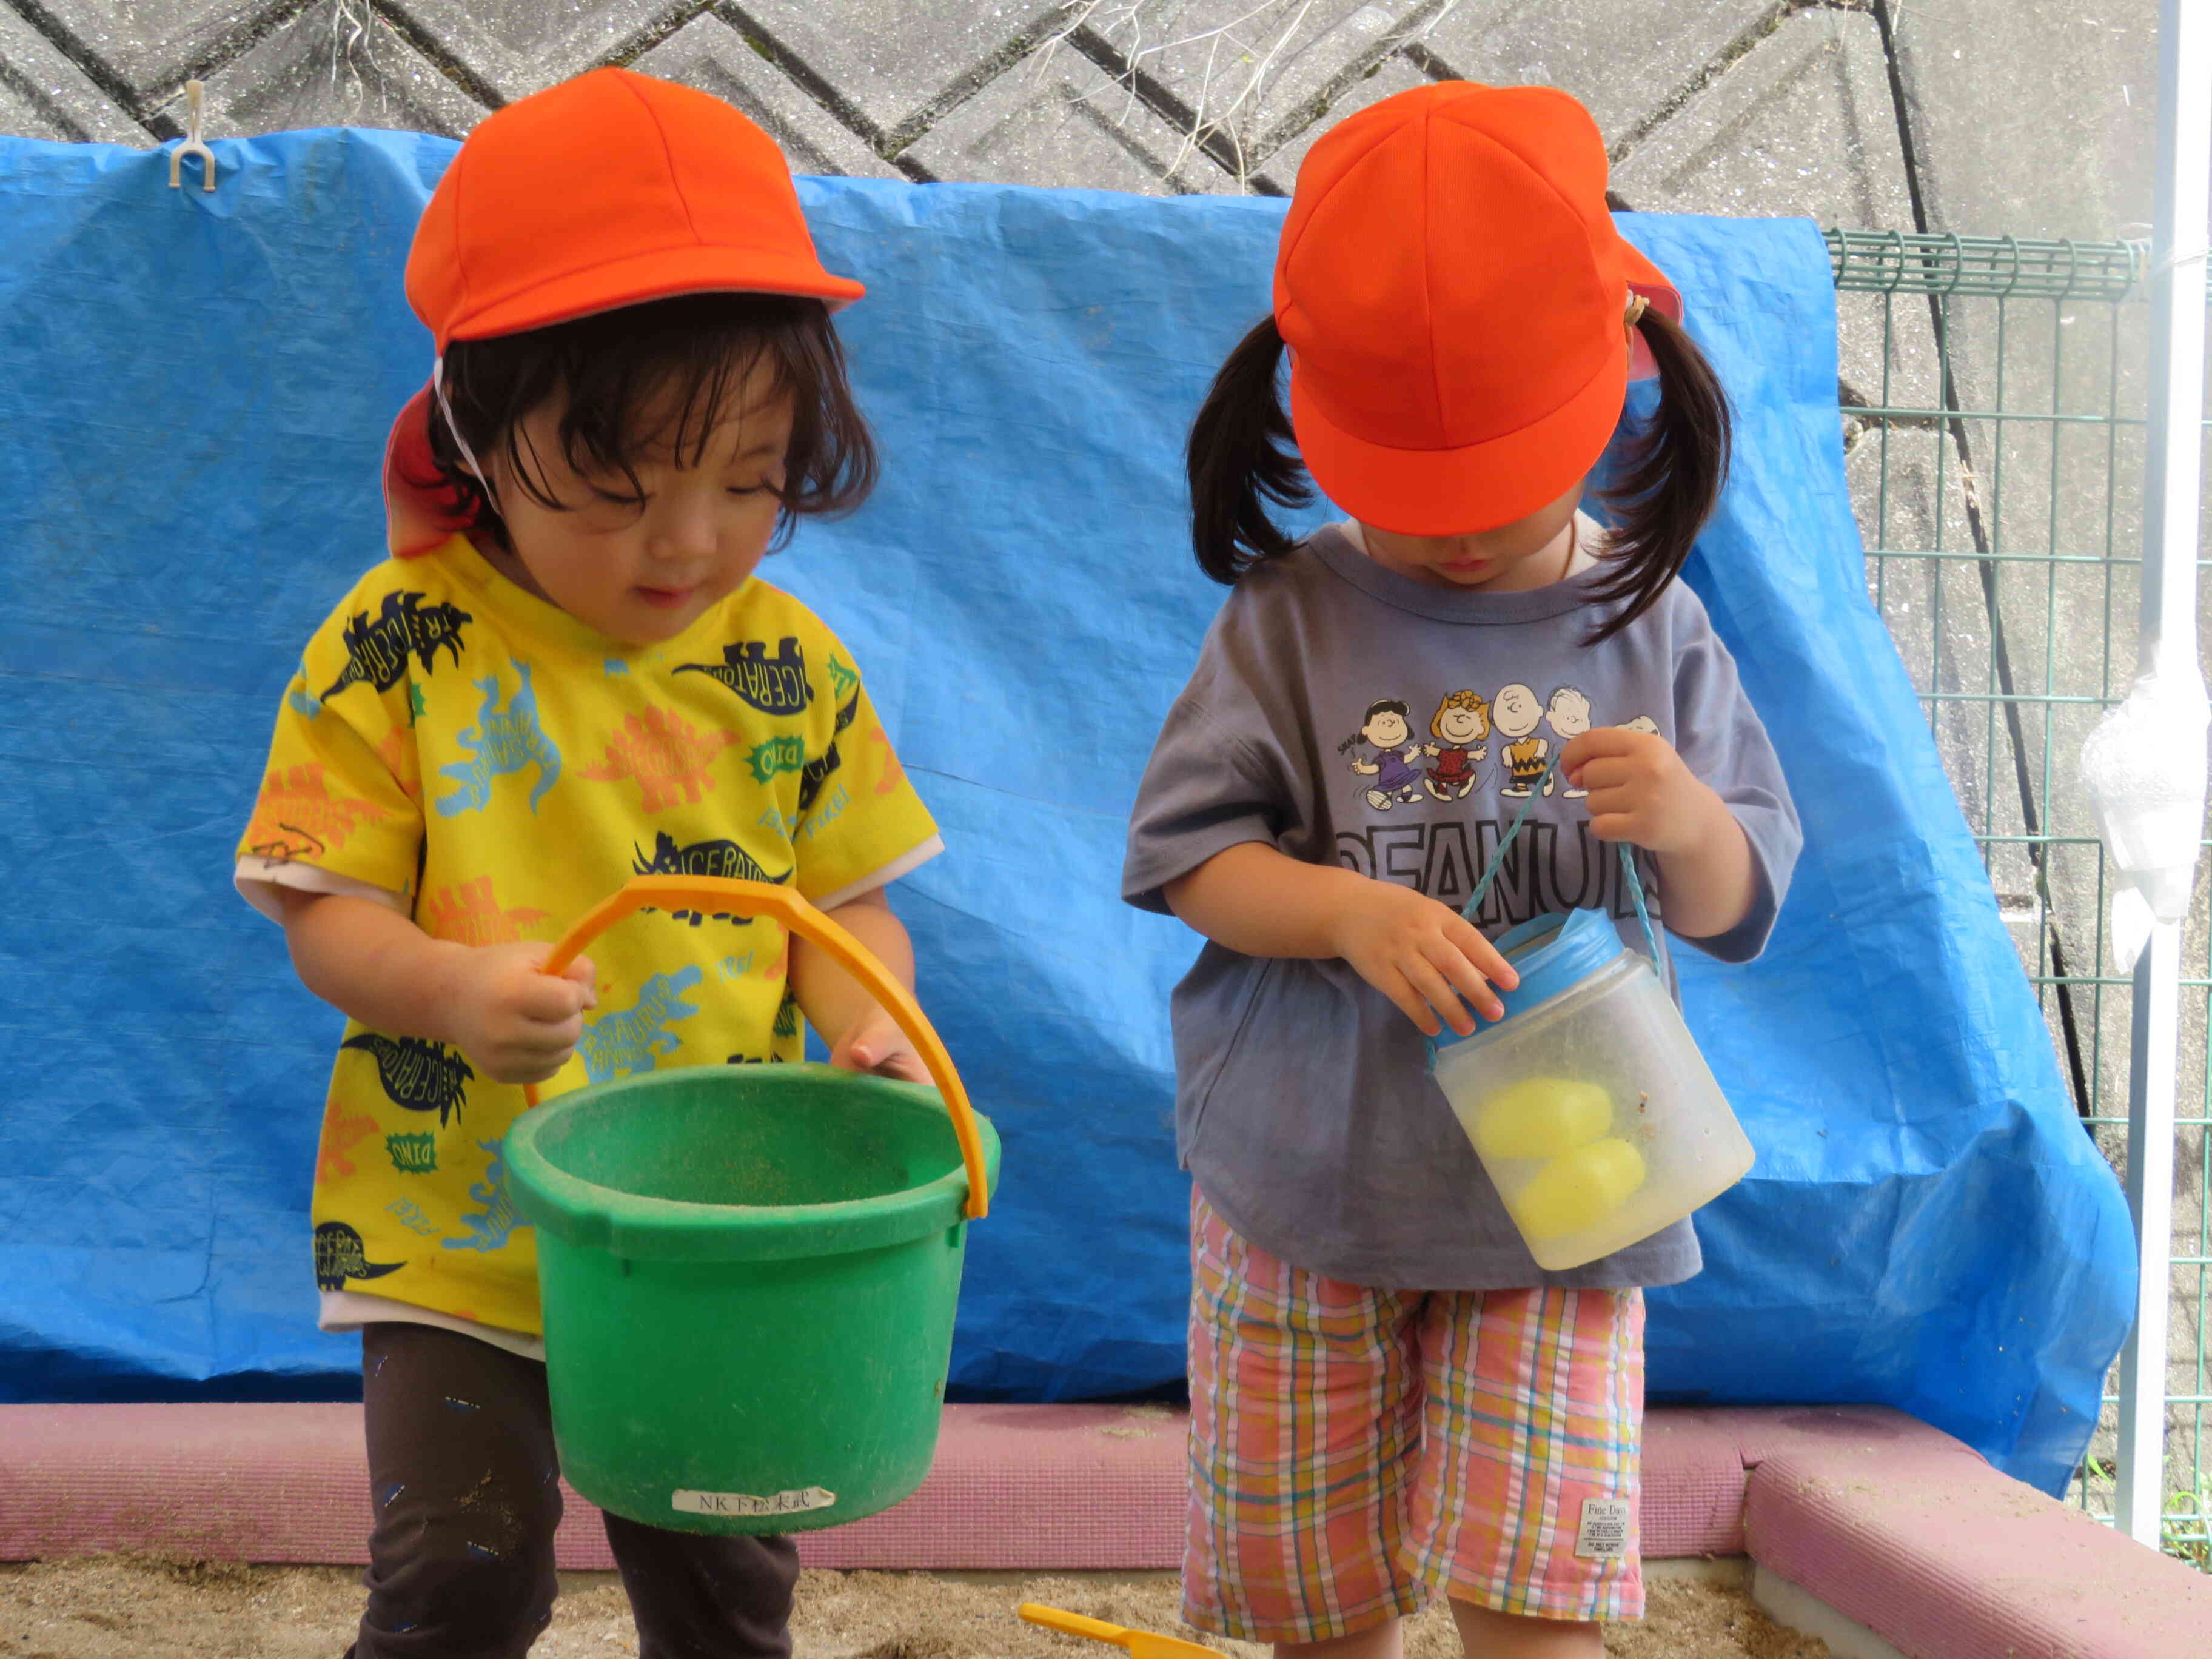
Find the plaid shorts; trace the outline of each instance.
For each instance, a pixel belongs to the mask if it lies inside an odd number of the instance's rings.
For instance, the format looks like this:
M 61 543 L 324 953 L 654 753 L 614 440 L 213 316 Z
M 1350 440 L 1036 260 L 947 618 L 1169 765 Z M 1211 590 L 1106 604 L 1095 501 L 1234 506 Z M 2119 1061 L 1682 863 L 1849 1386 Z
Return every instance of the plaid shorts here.
M 1644 1297 L 1638 1289 L 1398 1292 L 1341 1283 L 1288 1265 L 1231 1231 L 1194 1190 L 1189 1370 L 1191 1503 L 1183 1574 L 1184 1616 L 1193 1626 L 1239 1640 L 1307 1643 L 1345 1636 L 1419 1610 L 1439 1594 L 1510 1614 L 1586 1621 L 1640 1618 L 1644 1608 L 1637 1516 L 1644 1381 Z

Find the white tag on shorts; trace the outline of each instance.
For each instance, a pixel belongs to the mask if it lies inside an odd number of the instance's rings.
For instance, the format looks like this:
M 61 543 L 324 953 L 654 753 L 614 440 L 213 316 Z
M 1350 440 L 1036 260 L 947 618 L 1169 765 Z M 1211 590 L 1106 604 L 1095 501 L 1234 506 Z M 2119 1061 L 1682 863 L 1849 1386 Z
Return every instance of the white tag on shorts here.
M 1629 1500 L 1615 1498 L 1589 1498 L 1583 1503 L 1575 1553 L 1577 1557 L 1600 1559 L 1618 1558 L 1626 1554 L 1632 1509 Z

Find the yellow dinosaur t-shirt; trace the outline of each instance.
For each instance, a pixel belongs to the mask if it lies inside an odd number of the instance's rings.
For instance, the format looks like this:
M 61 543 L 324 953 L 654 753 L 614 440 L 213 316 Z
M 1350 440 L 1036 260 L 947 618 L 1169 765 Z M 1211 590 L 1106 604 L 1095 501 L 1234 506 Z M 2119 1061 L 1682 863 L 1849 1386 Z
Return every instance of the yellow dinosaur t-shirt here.
M 268 770 L 237 858 L 240 890 L 265 914 L 281 915 L 270 884 L 371 897 L 405 912 L 431 936 L 471 945 L 553 939 L 635 872 L 689 873 L 787 883 L 825 908 L 888 884 L 940 849 L 934 823 L 908 782 L 848 652 L 806 606 L 757 577 L 665 645 L 624 648 L 501 577 L 461 538 L 430 556 L 370 570 L 314 635 L 278 714 Z M 523 1091 L 479 1075 L 455 1048 L 348 1024 L 336 1060 L 320 1139 L 313 1203 L 315 1273 L 328 1305 L 366 1294 L 509 1334 L 539 1331 L 534 1238 L 506 1190 L 498 1152 Z M 590 945 L 599 995 L 575 1054 L 545 1093 L 672 1066 L 793 1060 L 803 1053 L 799 1012 L 787 994 L 787 935 L 776 923 L 681 911 L 633 916 Z

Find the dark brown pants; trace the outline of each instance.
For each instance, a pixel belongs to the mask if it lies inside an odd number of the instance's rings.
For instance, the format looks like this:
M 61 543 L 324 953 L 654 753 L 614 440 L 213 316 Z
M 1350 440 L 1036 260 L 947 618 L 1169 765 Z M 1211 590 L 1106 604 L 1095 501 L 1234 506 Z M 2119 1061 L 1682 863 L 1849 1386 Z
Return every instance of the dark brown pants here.
M 465 1335 L 411 1323 L 377 1323 L 363 1328 L 364 1400 L 374 1515 L 368 1606 L 349 1659 L 520 1659 L 550 1621 L 556 1589 L 553 1538 L 562 1509 L 544 1366 Z M 787 1621 L 799 1571 L 797 1547 L 786 1537 L 705 1536 L 668 1531 L 607 1515 L 604 1524 L 638 1625 L 641 1659 L 789 1659 Z

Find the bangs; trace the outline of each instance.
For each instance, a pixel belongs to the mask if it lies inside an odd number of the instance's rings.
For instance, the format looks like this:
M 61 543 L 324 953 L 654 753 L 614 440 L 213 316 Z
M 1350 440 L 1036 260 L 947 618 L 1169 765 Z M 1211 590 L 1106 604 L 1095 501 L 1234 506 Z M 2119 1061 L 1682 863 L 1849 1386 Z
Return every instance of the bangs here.
M 448 355 L 449 398 L 468 446 L 480 455 L 503 449 L 519 488 L 548 510 L 571 510 L 580 503 L 561 499 L 547 482 L 545 458 L 534 453 L 521 428 L 527 416 L 556 406 L 558 456 L 572 473 L 621 485 L 603 494 L 643 495 L 636 469 L 648 460 L 697 467 L 714 434 L 726 422 L 787 402 L 792 426 L 776 495 L 782 510 L 775 544 L 787 540 L 798 516 L 837 514 L 858 507 L 872 488 L 878 467 L 872 438 L 851 396 L 842 351 L 822 301 L 800 297 L 720 294 L 683 296 L 635 306 L 513 336 L 455 343 Z M 506 527 L 440 420 L 431 419 L 432 453 L 449 485 L 474 499 L 481 522 L 505 539 Z

